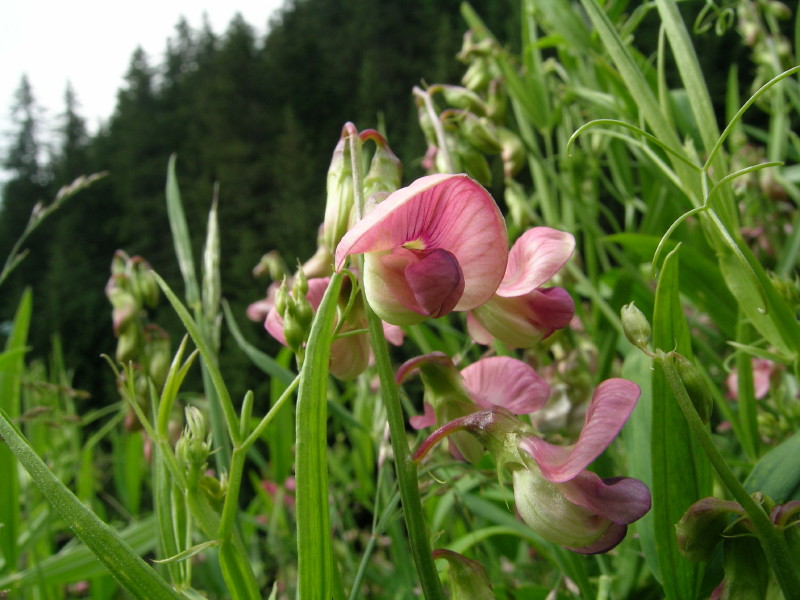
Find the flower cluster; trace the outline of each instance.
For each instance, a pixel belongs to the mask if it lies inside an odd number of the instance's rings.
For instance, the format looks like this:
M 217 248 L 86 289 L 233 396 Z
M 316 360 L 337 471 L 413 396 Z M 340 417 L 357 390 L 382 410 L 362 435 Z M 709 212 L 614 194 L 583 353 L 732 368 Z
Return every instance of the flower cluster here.
M 570 259 L 576 245 L 573 235 L 547 227 L 534 227 L 522 233 L 510 248 L 505 221 L 494 199 L 479 182 L 464 174 L 429 174 L 400 189 L 399 164 L 381 136 L 372 130 L 360 133 L 348 123 L 335 150 L 328 178 L 328 202 L 315 256 L 290 279 L 274 284 L 267 299 L 251 306 L 252 316 L 265 322 L 267 332 L 301 356 L 310 325 L 333 273 L 348 270 L 353 275 L 342 288 L 329 371 L 342 379 L 355 377 L 369 365 L 370 347 L 366 331 L 366 311 L 372 309 L 383 321 L 388 340 L 402 342 L 402 328 L 457 311 L 465 313 L 466 329 L 475 343 L 489 345 L 496 339 L 510 348 L 531 348 L 572 321 L 576 306 L 565 289 L 547 285 Z M 640 480 L 624 477 L 602 478 L 586 469 L 616 437 L 635 405 L 640 392 L 636 385 L 623 379 L 608 379 L 595 389 L 582 430 L 571 446 L 551 445 L 524 417 L 543 409 L 551 394 L 550 386 L 527 362 L 506 356 L 488 356 L 460 370 L 447 355 L 436 351 L 407 361 L 395 373 L 399 385 L 418 373 L 425 387 L 424 412 L 410 420 L 415 429 L 438 426 L 415 453 L 418 462 L 440 441 L 447 438 L 452 456 L 474 464 L 489 450 L 502 472 L 510 471 L 517 510 L 523 521 L 544 538 L 580 553 L 606 552 L 621 541 L 629 525 L 650 509 L 650 492 Z M 353 154 L 364 141 L 375 141 L 376 148 L 369 171 L 363 179 L 362 206 L 357 206 Z M 355 284 L 363 288 L 363 294 L 353 294 Z
M 456 437 L 466 435 L 490 451 L 494 456 L 500 470 L 506 469 L 511 472 L 517 511 L 524 522 L 543 538 L 580 553 L 596 553 L 608 551 L 624 538 L 628 525 L 643 516 L 650 509 L 650 492 L 641 481 L 626 477 L 601 478 L 586 469 L 613 441 L 633 410 L 639 395 L 638 385 L 623 379 L 610 379 L 600 384 L 595 390 L 587 412 L 585 422 L 576 442 L 570 446 L 552 445 L 517 416 L 538 410 L 546 401 L 550 390 L 527 363 L 501 357 L 481 359 L 462 372 L 462 382 L 450 377 L 450 390 L 440 385 L 430 395 L 440 407 L 454 407 L 464 414 L 442 425 L 425 440 L 415 454 L 414 459 L 420 462 L 438 442 L 449 436 L 460 454 L 473 461 L 481 455 Z M 417 421 L 416 426 L 433 424 L 429 415 Z M 474 402 L 470 411 L 464 398 Z M 426 393 L 435 387 L 426 385 Z M 407 370 L 408 362 L 399 372 Z

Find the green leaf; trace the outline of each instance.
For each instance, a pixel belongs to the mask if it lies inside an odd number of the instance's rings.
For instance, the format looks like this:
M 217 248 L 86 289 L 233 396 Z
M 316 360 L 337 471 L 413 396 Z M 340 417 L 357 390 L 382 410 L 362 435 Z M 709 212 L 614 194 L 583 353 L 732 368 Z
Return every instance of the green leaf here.
M 758 461 L 744 483 L 745 489 L 751 493 L 759 491 L 765 493 L 777 503 L 784 503 L 788 501 L 800 499 L 800 461 L 796 460 L 800 452 L 800 430 L 792 436 L 771 450 Z
M 135 597 L 144 600 L 176 599 L 181 598 L 158 573 L 146 564 L 136 551 L 121 538 L 119 534 L 101 520 L 90 510 L 52 473 L 41 459 L 33 450 L 17 428 L 12 425 L 4 410 L 0 415 L 0 434 L 8 447 L 27 471 L 42 493 L 75 533 L 106 567 L 125 590 Z
M 166 195 L 167 209 L 173 241 L 180 269 L 184 280 L 186 300 L 193 309 L 199 305 L 200 296 L 191 244 L 191 240 L 182 203 L 175 170 L 176 157 L 173 153 L 169 160 L 166 189 Z
M 667 597 L 674 600 L 696 598 L 702 581 L 703 566 L 682 558 L 678 550 L 674 526 L 692 503 L 711 493 L 711 473 L 707 459 L 696 443 L 660 367 L 652 371 L 652 397 L 651 452 L 654 535 L 662 584 Z M 675 349 L 690 361 L 692 354 L 689 329 L 680 303 L 678 269 L 679 245 L 665 259 L 658 283 L 653 321 L 653 346 L 666 351 Z
M 304 600 L 329 600 L 334 579 L 331 540 L 327 478 L 327 395 L 328 373 L 333 327 L 339 293 L 342 283 L 342 274 L 334 274 L 313 320 L 301 373 L 296 412 L 296 484 L 297 516 L 298 582 L 298 597 Z
M 69 543 L 56 554 L 51 555 L 28 568 L 0 579 L 0 589 L 22 589 L 39 581 L 52 585 L 62 585 L 99 576 L 108 573 L 103 565 L 86 545 L 78 543 Z M 153 515 L 139 521 L 132 523 L 118 533 L 120 538 L 129 545 L 139 556 L 153 551 L 157 539 L 153 534 L 155 524 Z
M 7 340 L 0 371 L 0 408 L 11 420 L 20 416 L 20 378 L 24 369 L 24 354 L 32 312 L 32 292 L 28 288 L 23 295 L 17 310 L 10 335 Z M 18 556 L 17 541 L 20 529 L 20 508 L 19 479 L 17 461 L 6 445 L 0 443 L 0 472 L 4 481 L 0 487 L 0 551 L 5 560 L 4 570 L 14 571 L 17 567 Z

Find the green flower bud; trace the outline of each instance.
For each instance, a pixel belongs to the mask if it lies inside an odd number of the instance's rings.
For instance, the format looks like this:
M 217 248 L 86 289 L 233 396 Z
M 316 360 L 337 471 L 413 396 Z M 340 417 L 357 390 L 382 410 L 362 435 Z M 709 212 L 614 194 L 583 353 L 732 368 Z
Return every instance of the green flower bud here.
M 211 436 L 208 430 L 208 425 L 204 413 L 194 406 L 187 406 L 185 410 L 186 425 L 182 435 L 176 444 L 176 455 L 178 459 L 195 482 L 199 481 L 200 474 L 205 470 L 211 449 Z
M 634 303 L 630 303 L 621 309 L 621 320 L 624 332 L 628 340 L 637 348 L 646 349 L 650 339 L 651 333 L 651 327 L 645 315 L 636 307 Z
M 363 184 L 365 199 L 393 192 L 400 188 L 402 175 L 402 163 L 392 151 L 385 139 L 376 130 L 366 130 L 360 134 L 362 141 L 371 140 L 375 142 L 376 148 L 369 169 L 364 178 Z
M 473 114 L 465 111 L 461 116 L 461 132 L 468 141 L 476 148 L 480 151 L 489 154 L 495 154 L 501 151 L 501 146 L 496 127 L 490 120 L 485 117 L 478 117 Z
M 275 308 L 277 312 L 281 317 L 285 317 L 287 313 L 289 305 L 292 301 L 287 288 L 287 278 L 284 276 L 282 284 L 277 290 L 275 294 Z
M 455 552 L 444 549 L 438 549 L 433 552 L 434 559 L 446 559 L 450 567 L 450 600 L 494 600 L 494 596 L 486 569 L 478 562 Z
M 287 345 L 296 353 L 302 348 L 307 338 L 308 330 L 301 321 L 302 317 L 298 319 L 297 304 L 292 304 L 293 310 L 287 310 L 283 318 L 283 332 Z
M 351 212 L 354 204 L 354 197 L 353 178 L 350 148 L 350 138 L 354 136 L 358 137 L 358 133 L 353 123 L 346 123 L 342 130 L 341 137 L 334 150 L 327 176 L 327 197 L 323 229 L 323 236 L 324 244 L 332 255 L 342 237 L 347 231 Z
M 451 85 L 440 84 L 430 91 L 437 91 L 441 92 L 446 103 L 452 107 L 459 108 L 484 115 L 487 111 L 486 105 L 482 98 L 473 91 L 464 87 Z
M 743 514 L 743 510 L 738 503 L 731 501 L 726 501 L 713 497 L 709 497 L 693 503 L 675 526 L 678 548 L 682 555 L 690 561 L 699 562 L 707 561 L 718 544 L 723 538 L 723 533 L 729 522 L 730 514 Z
M 154 324 L 150 324 L 145 329 L 145 339 L 144 350 L 147 357 L 147 371 L 149 376 L 158 390 L 161 390 L 165 381 L 171 364 L 170 341 L 169 336 L 164 329 Z
M 503 163 L 503 168 L 505 177 L 512 177 L 522 169 L 527 159 L 527 151 L 520 137 L 509 130 L 501 127 L 497 129 L 497 134 L 501 147 L 501 156 Z
M 699 371 L 696 366 L 684 357 L 678 354 L 673 354 L 673 362 L 691 401 L 703 422 L 707 423 L 710 417 L 713 406 L 713 401 L 710 389 L 708 383 Z

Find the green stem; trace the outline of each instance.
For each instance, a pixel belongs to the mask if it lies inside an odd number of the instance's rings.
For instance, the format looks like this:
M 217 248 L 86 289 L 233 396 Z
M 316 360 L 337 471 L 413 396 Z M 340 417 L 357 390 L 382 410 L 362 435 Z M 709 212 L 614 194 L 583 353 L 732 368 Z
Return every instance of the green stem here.
M 417 569 L 424 597 L 428 600 L 444 600 L 444 594 L 432 556 L 426 524 L 424 520 L 418 482 L 416 465 L 412 462 L 405 431 L 405 423 L 398 390 L 389 356 L 381 320 L 365 302 L 368 319 L 371 345 L 375 359 L 376 368 L 381 382 L 382 398 L 386 409 L 399 489 L 413 558 Z
M 786 599 L 791 600 L 800 599 L 800 576 L 792 559 L 787 542 L 783 534 L 773 524 L 763 509 L 747 492 L 730 469 L 725 460 L 715 445 L 710 434 L 691 401 L 672 359 L 671 353 L 665 353 L 658 351 L 653 357 L 654 362 L 660 366 L 673 392 L 695 438 L 700 444 L 725 487 L 746 512 L 767 558 Z

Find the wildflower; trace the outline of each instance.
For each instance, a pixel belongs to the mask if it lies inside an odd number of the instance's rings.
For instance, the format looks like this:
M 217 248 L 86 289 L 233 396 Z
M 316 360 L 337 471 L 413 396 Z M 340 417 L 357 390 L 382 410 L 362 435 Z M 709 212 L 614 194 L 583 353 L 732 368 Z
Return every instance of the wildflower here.
M 480 441 L 495 457 L 500 471 L 507 468 L 511 471 L 516 508 L 523 521 L 543 538 L 580 553 L 598 553 L 610 550 L 624 538 L 628 525 L 643 516 L 650 509 L 650 492 L 641 481 L 626 477 L 601 478 L 586 469 L 614 440 L 632 411 L 639 396 L 638 385 L 622 379 L 609 379 L 598 386 L 591 401 L 583 428 L 576 442 L 569 446 L 556 446 L 545 441 L 505 408 L 498 407 L 461 417 L 441 427 L 425 440 L 413 457 L 420 461 L 438 441 L 457 432 L 468 432 Z
M 753 380 L 754 395 L 756 399 L 761 399 L 765 397 L 769 391 L 771 379 L 773 375 L 777 370 L 776 364 L 768 359 L 752 358 L 751 360 Z M 738 382 L 738 373 L 735 368 L 728 376 L 726 380 L 728 391 L 727 395 L 729 399 L 735 399 L 739 397 Z
M 510 357 L 499 356 L 483 358 L 459 372 L 449 357 L 440 351 L 410 359 L 397 370 L 396 378 L 399 384 L 415 373 L 420 372 L 425 388 L 424 414 L 410 418 L 411 427 L 419 429 L 450 421 L 478 411 L 496 406 L 502 406 L 514 414 L 527 414 L 537 411 L 545 405 L 550 393 L 550 387 L 527 363 Z M 456 433 L 452 438 L 451 452 L 458 458 L 463 458 L 470 462 L 479 460 L 482 450 L 476 440 L 464 433 Z
M 531 347 L 557 330 L 568 325 L 574 314 L 574 303 L 567 291 L 559 287 L 541 288 L 568 260 L 574 249 L 575 242 L 572 234 L 545 227 L 536 227 L 525 232 L 514 244 L 508 256 L 508 261 L 502 281 L 491 299 L 470 312 L 467 322 L 471 337 L 478 343 L 489 344 L 495 337 L 511 347 L 524 348 Z
M 345 234 L 335 251 L 335 268 L 341 270 L 348 255 L 365 254 L 363 281 L 368 303 L 384 321 L 400 326 L 418 323 L 429 317 L 437 318 L 455 310 L 470 310 L 488 301 L 500 284 L 508 256 L 505 223 L 495 202 L 482 186 L 465 175 L 428 175 L 391 194 Z

